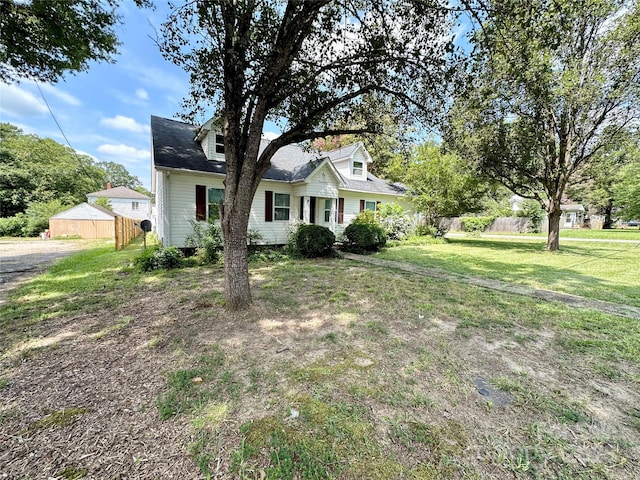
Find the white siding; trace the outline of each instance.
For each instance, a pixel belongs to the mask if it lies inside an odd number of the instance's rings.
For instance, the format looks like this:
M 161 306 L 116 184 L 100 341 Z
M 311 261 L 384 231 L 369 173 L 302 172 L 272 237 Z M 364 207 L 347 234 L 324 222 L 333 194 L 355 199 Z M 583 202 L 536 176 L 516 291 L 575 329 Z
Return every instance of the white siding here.
M 360 180 L 366 180 L 368 168 L 367 163 L 367 157 L 362 149 L 358 149 L 354 154 L 353 157 L 338 160 L 333 162 L 334 166 L 343 177 L 348 178 Z M 362 162 L 363 167 L 361 176 L 356 176 L 352 174 L 352 169 L 354 161 Z
M 316 222 L 321 225 L 330 226 L 324 220 L 324 199 L 341 197 L 345 200 L 344 211 L 344 223 L 337 226 L 337 236 L 360 212 L 360 200 L 385 203 L 396 202 L 406 206 L 401 197 L 381 194 L 352 192 L 342 190 L 338 191 L 334 176 L 327 170 L 325 178 L 326 183 L 321 182 L 322 176 L 315 175 L 313 183 L 295 186 L 284 182 L 263 181 L 258 188 L 253 201 L 249 222 L 249 230 L 258 231 L 262 237 L 261 244 L 286 244 L 292 224 L 297 223 L 299 218 L 300 193 L 316 197 Z M 208 188 L 224 188 L 223 177 L 171 172 L 157 175 L 158 222 L 165 216 L 166 222 L 157 224 L 157 231 L 165 246 L 172 245 L 184 248 L 186 238 L 191 232 L 190 220 L 195 220 L 195 185 L 204 185 Z M 265 221 L 265 191 L 290 195 L 290 210 L 289 221 Z M 162 212 L 162 205 L 166 207 Z
M 253 201 L 249 222 L 249 230 L 256 230 L 260 232 L 262 239 L 259 243 L 268 244 L 286 244 L 287 241 L 291 223 L 295 222 L 298 217 L 298 212 L 299 198 L 294 196 L 292 186 L 286 183 L 276 182 L 262 182 L 259 186 Z M 278 221 L 274 220 L 270 222 L 265 221 L 265 191 L 271 191 L 275 193 L 290 194 L 290 210 L 289 221 Z
M 153 226 L 162 244 L 168 233 L 168 218 L 166 214 L 166 206 L 168 205 L 168 201 L 166 185 L 166 173 L 160 171 L 156 171 L 154 176 L 155 182 L 156 208 L 156 217 L 152 220 Z
M 360 212 L 360 201 L 365 199 L 365 202 L 396 203 L 400 204 L 406 211 L 411 211 L 410 206 L 403 197 L 382 194 L 370 193 L 360 193 L 341 190 L 340 193 L 340 197 L 344 198 L 344 209 L 343 224 L 337 225 L 336 235 L 341 234 L 346 226 L 350 224 Z
M 118 215 L 129 218 L 142 220 L 151 218 L 151 200 L 142 199 L 107 198 L 110 204 L 113 212 Z M 98 197 L 92 196 L 88 196 L 88 200 L 90 203 L 94 203 Z M 138 210 L 133 209 L 133 202 L 138 202 Z
M 338 184 L 335 175 L 327 165 L 325 165 L 310 178 L 310 182 L 294 186 L 293 193 L 297 196 L 308 196 L 328 198 L 336 198 L 338 195 Z
M 167 212 L 170 225 L 170 229 L 165 245 L 173 245 L 184 248 L 187 236 L 192 233 L 192 228 L 189 220 L 196 220 L 196 185 L 204 185 L 208 188 L 224 188 L 222 177 L 204 176 L 172 172 L 168 177 L 168 207 Z

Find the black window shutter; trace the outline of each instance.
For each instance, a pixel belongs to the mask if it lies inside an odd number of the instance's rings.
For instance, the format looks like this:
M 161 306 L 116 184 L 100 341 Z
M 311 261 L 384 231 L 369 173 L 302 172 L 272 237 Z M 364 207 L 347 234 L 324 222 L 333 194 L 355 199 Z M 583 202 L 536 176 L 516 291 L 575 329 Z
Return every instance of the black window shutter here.
M 265 222 L 269 222 L 273 221 L 273 192 L 271 191 L 265 191 Z
M 196 185 L 196 220 L 201 221 L 206 220 L 206 209 L 207 208 L 206 201 L 206 186 L 202 185 Z
M 344 198 L 339 198 L 338 205 L 338 224 L 343 224 L 344 222 Z
M 361 212 L 365 210 L 365 200 L 360 200 L 360 212 Z

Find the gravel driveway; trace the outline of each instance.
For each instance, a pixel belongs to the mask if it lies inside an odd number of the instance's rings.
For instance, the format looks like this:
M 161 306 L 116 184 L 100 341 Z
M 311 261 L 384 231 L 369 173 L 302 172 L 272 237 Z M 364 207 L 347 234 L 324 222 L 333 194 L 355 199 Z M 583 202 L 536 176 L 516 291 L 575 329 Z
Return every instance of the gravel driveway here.
M 56 260 L 88 246 L 88 242 L 80 240 L 56 240 L 22 239 L 18 240 L 11 239 L 7 240 L 0 240 L 0 305 L 5 303 L 8 292 L 24 281 L 34 276 Z

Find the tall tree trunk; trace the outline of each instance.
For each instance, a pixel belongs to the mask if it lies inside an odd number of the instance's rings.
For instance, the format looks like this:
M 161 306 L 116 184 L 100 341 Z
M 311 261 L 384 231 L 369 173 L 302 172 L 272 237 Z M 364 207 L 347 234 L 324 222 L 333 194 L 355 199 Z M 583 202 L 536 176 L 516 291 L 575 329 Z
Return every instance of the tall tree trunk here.
M 608 199 L 606 206 L 604 208 L 604 214 L 603 229 L 612 229 L 613 227 L 612 215 L 613 207 L 613 199 Z
M 546 249 L 548 251 L 559 251 L 559 236 L 561 211 L 560 202 L 556 200 L 551 200 L 547 209 L 548 217 L 548 235 Z
M 248 215 L 231 215 L 223 217 L 222 228 L 224 240 L 225 297 L 227 308 L 234 311 L 247 307 L 251 302 L 247 255 L 247 239 Z

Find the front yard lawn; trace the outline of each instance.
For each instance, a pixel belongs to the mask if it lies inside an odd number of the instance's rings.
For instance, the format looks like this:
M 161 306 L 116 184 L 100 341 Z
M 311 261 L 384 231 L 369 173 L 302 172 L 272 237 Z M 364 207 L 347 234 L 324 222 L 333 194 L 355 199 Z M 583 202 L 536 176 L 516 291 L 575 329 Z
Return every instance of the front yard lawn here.
M 436 243 L 418 240 L 407 244 L 401 243 L 378 254 L 380 258 L 418 264 L 425 267 L 438 268 L 462 274 L 473 275 L 583 296 L 596 299 L 640 307 L 640 271 L 639 267 L 640 243 L 615 243 L 569 242 L 562 243 L 560 252 L 550 253 L 544 250 L 544 241 L 470 237 L 455 237 L 441 243 Z
M 83 268 L 73 255 L 16 292 L 0 312 L 0 465 L 8 478 L 148 478 L 351 479 L 512 478 L 639 479 L 640 473 L 640 322 L 590 311 L 336 259 L 252 264 L 251 271 L 254 305 L 245 312 L 229 313 L 223 307 L 223 275 L 220 267 L 200 267 L 142 274 L 128 266 L 135 251 L 133 247 L 119 253 L 98 249 L 83 253 Z

